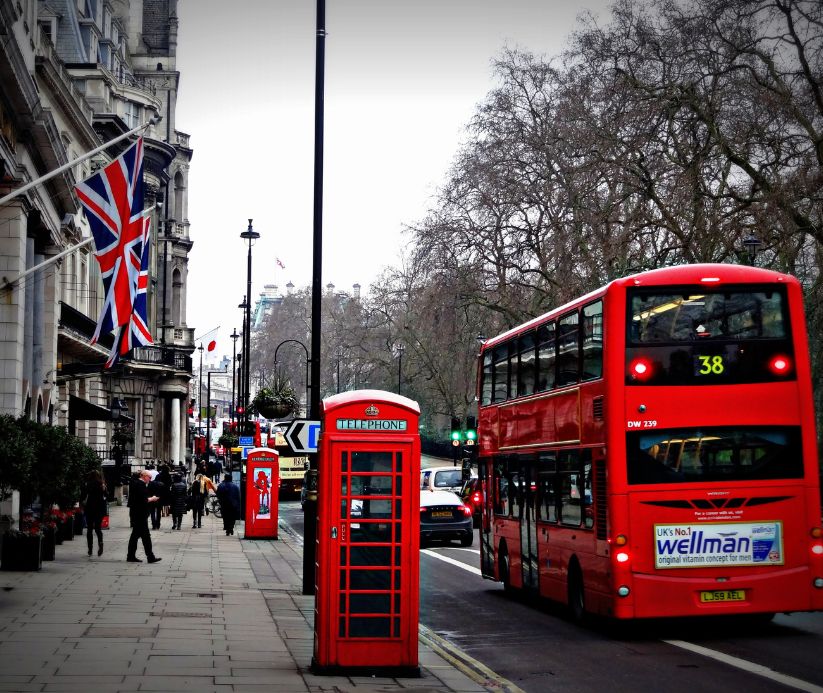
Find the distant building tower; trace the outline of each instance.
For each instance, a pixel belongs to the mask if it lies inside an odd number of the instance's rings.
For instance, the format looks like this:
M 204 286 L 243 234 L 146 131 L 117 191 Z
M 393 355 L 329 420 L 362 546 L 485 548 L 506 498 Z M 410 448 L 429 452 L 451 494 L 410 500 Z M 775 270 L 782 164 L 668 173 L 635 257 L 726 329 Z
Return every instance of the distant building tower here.
M 360 299 L 361 289 L 361 285 L 358 283 L 356 283 L 352 285 L 352 292 L 353 298 L 358 299 Z

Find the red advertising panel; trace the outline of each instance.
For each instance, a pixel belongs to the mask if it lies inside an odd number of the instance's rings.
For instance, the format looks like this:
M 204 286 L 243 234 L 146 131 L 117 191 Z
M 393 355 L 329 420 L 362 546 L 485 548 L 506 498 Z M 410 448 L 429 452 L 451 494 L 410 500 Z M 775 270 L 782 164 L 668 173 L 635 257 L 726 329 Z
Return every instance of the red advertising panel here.
M 277 539 L 278 534 L 278 503 L 279 469 L 278 452 L 268 448 L 254 448 L 248 451 L 246 478 L 246 499 L 245 538 Z
M 323 674 L 418 676 L 420 444 L 418 429 L 419 408 L 416 402 L 388 392 L 369 390 L 339 394 L 323 401 L 319 445 L 319 473 L 315 633 L 313 671 Z

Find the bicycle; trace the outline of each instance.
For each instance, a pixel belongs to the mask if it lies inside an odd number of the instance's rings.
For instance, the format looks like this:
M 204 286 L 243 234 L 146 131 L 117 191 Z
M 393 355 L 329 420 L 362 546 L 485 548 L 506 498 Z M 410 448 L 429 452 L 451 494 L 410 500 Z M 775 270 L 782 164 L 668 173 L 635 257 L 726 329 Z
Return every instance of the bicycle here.
M 218 518 L 222 518 L 222 513 L 219 502 L 216 496 L 210 495 L 207 500 L 204 507 L 205 513 L 207 515 L 211 512 Z

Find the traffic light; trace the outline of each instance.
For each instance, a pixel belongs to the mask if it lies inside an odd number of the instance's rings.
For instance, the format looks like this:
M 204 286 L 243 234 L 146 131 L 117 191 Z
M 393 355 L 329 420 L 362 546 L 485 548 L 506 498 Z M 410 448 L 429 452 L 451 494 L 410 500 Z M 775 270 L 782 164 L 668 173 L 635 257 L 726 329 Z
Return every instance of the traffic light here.
M 476 425 L 476 417 L 472 416 L 466 416 L 466 428 L 465 433 L 466 445 L 476 445 L 477 436 Z
M 461 420 L 457 417 L 451 417 L 451 432 L 450 436 L 452 448 L 453 457 L 455 464 L 460 457 L 460 451 L 462 439 Z

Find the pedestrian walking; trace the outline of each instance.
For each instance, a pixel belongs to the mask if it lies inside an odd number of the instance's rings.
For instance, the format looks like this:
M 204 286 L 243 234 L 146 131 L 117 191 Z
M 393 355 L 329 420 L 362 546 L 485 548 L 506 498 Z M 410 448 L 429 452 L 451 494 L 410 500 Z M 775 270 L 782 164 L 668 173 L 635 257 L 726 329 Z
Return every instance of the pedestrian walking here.
M 151 536 L 148 521 L 150 505 L 158 503 L 159 497 L 149 495 L 148 486 L 151 476 L 147 470 L 142 470 L 134 475 L 129 486 L 129 500 L 128 504 L 132 531 L 128 542 L 127 557 L 127 562 L 142 562 L 142 559 L 137 558 L 136 553 L 138 539 L 142 540 L 143 547 L 149 564 L 157 562 L 162 559 L 155 556 L 152 549 Z
M 160 481 L 164 486 L 160 495 L 161 516 L 170 516 L 170 493 L 172 482 L 172 475 L 170 467 L 165 463 L 161 463 L 159 466 L 159 473 L 156 479 Z
M 183 516 L 187 511 L 187 503 L 188 487 L 181 474 L 177 473 L 172 476 L 172 483 L 170 491 L 170 507 L 173 524 L 172 529 L 180 530 Z
M 205 502 L 208 496 L 210 490 L 214 492 L 215 488 L 213 483 L 204 473 L 199 473 L 192 483 L 190 491 L 192 511 L 193 513 L 193 524 L 192 528 L 198 528 L 202 527 L 202 517 L 204 512 Z
M 155 476 L 148 481 L 148 493 L 153 496 L 157 497 L 158 501 L 150 505 L 149 508 L 152 529 L 159 530 L 161 525 L 162 509 L 162 500 L 166 492 L 166 487 L 163 482 L 159 471 Z
M 93 531 L 96 535 L 98 540 L 98 556 L 103 554 L 103 543 L 102 526 L 103 518 L 108 514 L 106 485 L 100 470 L 91 470 L 87 476 L 84 494 L 82 502 L 84 511 L 87 530 L 88 555 L 92 556 L 93 546 Z
M 237 485 L 233 484 L 231 474 L 226 473 L 224 479 L 217 487 L 216 494 L 220 505 L 224 528 L 227 536 L 234 534 L 234 525 L 240 514 L 240 491 Z

